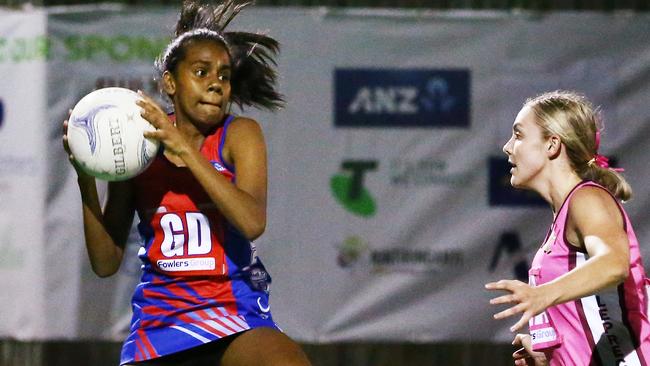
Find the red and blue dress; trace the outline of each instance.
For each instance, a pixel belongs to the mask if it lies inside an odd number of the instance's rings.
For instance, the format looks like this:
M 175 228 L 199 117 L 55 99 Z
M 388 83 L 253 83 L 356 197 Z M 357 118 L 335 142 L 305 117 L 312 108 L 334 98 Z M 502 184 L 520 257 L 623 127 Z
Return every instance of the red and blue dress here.
M 150 167 L 142 174 L 134 178 L 136 209 L 140 218 L 138 228 L 144 242 L 139 252 L 143 273 L 132 299 L 133 316 L 130 331 L 122 349 L 121 364 L 148 360 L 188 349 L 257 327 L 277 327 L 271 317 L 268 292 L 271 279 L 256 254 L 255 246 L 228 223 L 187 168 L 175 166 L 160 153 Z M 223 125 L 206 137 L 200 151 L 218 171 L 234 183 L 236 171 L 223 160 L 222 151 L 228 126 L 234 118 L 228 115 Z

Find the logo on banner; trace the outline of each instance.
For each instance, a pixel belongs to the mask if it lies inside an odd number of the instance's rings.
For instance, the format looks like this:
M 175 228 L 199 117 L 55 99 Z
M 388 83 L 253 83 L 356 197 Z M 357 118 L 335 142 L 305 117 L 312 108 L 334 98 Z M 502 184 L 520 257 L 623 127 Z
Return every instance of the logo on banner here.
M 537 194 L 528 190 L 516 189 L 510 185 L 510 179 L 511 176 L 509 172 L 511 166 L 508 162 L 506 157 L 490 157 L 489 162 L 489 206 L 547 206 L 547 203 Z
M 470 71 L 466 69 L 353 69 L 343 68 L 334 70 L 335 104 L 335 126 L 343 127 L 470 127 Z
M 361 217 L 371 217 L 375 215 L 376 211 L 376 205 L 375 200 L 371 193 L 364 185 L 364 179 L 367 173 L 376 170 L 379 163 L 375 160 L 347 160 L 342 163 L 341 167 L 343 174 L 334 175 L 330 180 L 330 187 L 335 198 L 347 211 Z
M 413 187 L 420 187 L 434 185 L 446 185 L 455 186 L 461 188 L 462 184 L 471 180 L 472 171 L 457 173 L 450 173 L 448 167 L 448 163 L 443 160 L 430 157 L 431 158 L 410 159 L 398 158 L 390 161 L 390 180 L 392 185 L 404 188 Z
M 350 236 L 344 240 L 341 244 L 337 246 L 339 251 L 338 253 L 337 260 L 338 265 L 343 268 L 347 268 L 352 266 L 358 263 L 363 256 L 368 250 L 368 244 L 363 239 L 358 236 Z
M 22 63 L 37 60 L 46 60 L 50 58 L 51 43 L 50 39 L 44 35 L 38 35 L 36 36 L 31 36 L 7 37 L 9 38 L 0 37 L 0 63 L 8 62 L 17 63 Z
M 494 249 L 493 255 L 489 267 L 489 272 L 494 272 L 503 258 L 507 261 L 508 265 L 512 265 L 512 270 L 515 278 L 523 282 L 527 282 L 529 265 L 520 240 L 518 233 L 509 231 L 501 234 L 500 240 Z
M 431 248 L 395 248 L 371 249 L 369 244 L 359 236 L 354 235 L 348 237 L 337 246 L 338 250 L 337 260 L 338 266 L 345 269 L 367 265 L 372 272 L 433 272 L 451 268 L 462 268 L 464 264 L 464 252 L 459 249 L 440 250 Z
M 67 61 L 78 61 L 103 60 L 107 59 L 116 62 L 124 63 L 136 60 L 148 61 L 156 58 L 169 42 L 169 38 L 163 37 L 150 38 L 145 36 L 117 35 L 91 34 L 75 34 L 63 38 L 63 45 L 66 52 L 65 57 Z

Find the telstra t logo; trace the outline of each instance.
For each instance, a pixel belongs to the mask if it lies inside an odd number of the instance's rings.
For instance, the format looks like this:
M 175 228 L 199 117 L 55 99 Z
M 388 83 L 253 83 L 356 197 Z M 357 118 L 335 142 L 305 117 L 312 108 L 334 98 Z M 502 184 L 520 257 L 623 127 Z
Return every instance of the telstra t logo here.
M 347 160 L 342 162 L 341 168 L 344 173 L 335 175 L 330 179 L 330 187 L 335 198 L 342 205 L 350 212 L 356 215 L 364 217 L 372 217 L 376 212 L 376 206 L 375 201 L 371 194 L 364 185 L 364 179 L 366 172 L 377 170 L 378 162 L 374 160 Z

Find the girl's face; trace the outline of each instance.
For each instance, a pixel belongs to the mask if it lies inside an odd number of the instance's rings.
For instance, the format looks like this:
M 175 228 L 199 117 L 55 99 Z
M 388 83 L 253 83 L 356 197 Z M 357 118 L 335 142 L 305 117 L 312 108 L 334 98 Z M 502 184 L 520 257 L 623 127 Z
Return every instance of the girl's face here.
M 518 114 L 513 124 L 513 132 L 511 137 L 503 147 L 503 151 L 508 157 L 508 162 L 512 165 L 510 182 L 513 187 L 520 188 L 532 188 L 534 179 L 537 178 L 544 167 L 547 160 L 547 150 L 548 141 L 543 136 L 541 127 L 536 122 L 534 113 L 530 107 L 524 107 Z
M 185 56 L 178 64 L 174 74 L 166 73 L 169 87 L 167 93 L 171 96 L 174 103 L 177 120 L 188 120 L 200 130 L 206 132 L 221 122 L 227 111 L 231 90 L 230 78 L 231 72 L 230 57 L 224 46 L 212 40 L 189 41 L 185 48 Z

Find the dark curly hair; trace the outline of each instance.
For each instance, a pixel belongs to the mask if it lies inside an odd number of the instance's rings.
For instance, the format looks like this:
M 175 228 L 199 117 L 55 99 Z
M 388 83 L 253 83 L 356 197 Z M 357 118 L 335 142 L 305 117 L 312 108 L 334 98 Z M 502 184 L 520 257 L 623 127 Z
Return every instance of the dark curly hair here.
M 179 62 L 185 57 L 187 45 L 196 40 L 209 40 L 217 42 L 224 46 L 230 57 L 232 70 L 231 83 L 231 100 L 241 108 L 248 106 L 260 107 L 271 110 L 281 108 L 284 104 L 283 96 L 276 90 L 277 73 L 274 68 L 276 66 L 275 57 L 279 52 L 279 43 L 274 39 L 266 35 L 246 32 L 225 32 L 225 29 L 241 10 L 252 3 L 248 2 L 239 3 L 235 0 L 227 0 L 217 5 L 201 3 L 195 0 L 190 0 L 183 3 L 180 15 L 176 25 L 175 36 L 158 58 L 155 63 L 160 78 L 165 71 L 175 73 Z

